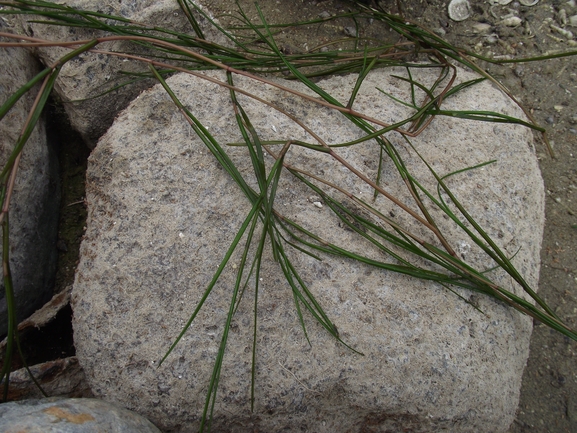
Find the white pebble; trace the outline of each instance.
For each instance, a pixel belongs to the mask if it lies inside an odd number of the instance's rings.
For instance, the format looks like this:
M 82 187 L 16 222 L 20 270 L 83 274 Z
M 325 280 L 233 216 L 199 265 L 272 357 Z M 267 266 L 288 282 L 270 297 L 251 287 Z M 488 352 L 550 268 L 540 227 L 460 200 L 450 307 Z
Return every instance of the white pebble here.
M 505 19 L 500 22 L 499 23 L 499 24 L 504 25 L 508 27 L 517 27 L 522 24 L 522 19 L 518 17 L 514 16 Z
M 471 12 L 471 8 L 468 0 L 451 0 L 448 6 L 448 14 L 451 19 L 455 21 L 463 21 L 470 17 Z

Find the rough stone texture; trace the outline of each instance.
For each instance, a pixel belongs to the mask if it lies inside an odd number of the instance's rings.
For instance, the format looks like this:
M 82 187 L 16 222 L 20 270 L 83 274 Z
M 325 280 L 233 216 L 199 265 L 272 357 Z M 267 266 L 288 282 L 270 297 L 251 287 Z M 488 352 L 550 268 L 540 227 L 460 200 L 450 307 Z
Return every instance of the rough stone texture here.
M 0 430 L 5 433 L 98 433 L 102 432 L 113 433 L 161 433 L 154 425 L 140 415 L 110 403 L 95 399 L 70 399 L 49 398 L 38 400 L 26 400 L 18 402 L 5 403 L 0 406 Z
M 513 419 L 531 332 L 531 320 L 483 296 L 460 292 L 487 314 L 483 314 L 443 287 L 327 255 L 320 261 L 287 248 L 294 265 L 348 344 L 365 354 L 361 357 L 334 340 L 308 313 L 304 314 L 312 348 L 307 342 L 298 320 L 291 291 L 268 249 L 265 255 L 259 299 L 255 413 L 250 412 L 250 381 L 253 289 L 248 289 L 232 323 L 215 410 L 214 431 L 393 431 L 505 431 Z M 77 354 L 95 394 L 143 413 L 166 431 L 192 431 L 197 428 L 230 297 L 240 253 L 235 255 L 187 334 L 161 367 L 157 364 L 188 319 L 250 208 L 246 198 L 206 149 L 160 87 L 145 92 L 120 115 L 91 155 L 87 177 L 88 221 L 72 298 Z M 537 285 L 543 220 L 543 188 L 529 130 L 519 126 L 438 118 L 412 143 L 440 175 L 493 159 L 497 163 L 446 178 L 449 186 L 492 237 L 513 259 L 531 286 Z M 331 242 L 381 261 L 389 259 L 340 224 L 318 197 L 284 171 L 275 203 L 276 210 Z M 241 141 L 227 90 L 201 79 L 178 75 L 168 80 L 174 91 L 221 144 Z M 288 110 L 330 144 L 352 140 L 362 135 L 342 115 L 241 77 L 235 77 L 235 84 Z M 409 86 L 377 70 L 367 77 L 355 102 L 355 109 L 389 123 L 408 117 L 410 110 L 376 91 L 376 86 L 409 101 Z M 328 156 L 292 146 L 285 161 L 331 180 L 364 199 L 371 200 L 372 190 Z M 312 139 L 284 115 L 239 94 L 241 102 L 262 140 Z M 447 108 L 492 110 L 519 117 L 520 111 L 488 83 L 481 83 L 444 102 Z M 433 213 L 455 249 L 468 261 L 482 270 L 493 265 L 447 220 Z M 372 143 L 336 149 L 339 154 L 368 176 L 375 178 L 379 149 Z M 394 133 L 390 137 L 408 167 L 433 192 L 436 184 L 413 151 Z M 384 163 L 382 185 L 413 208 L 410 197 L 390 162 Z M 380 195 L 373 206 L 433 242 L 433 238 Z M 345 76 L 325 80 L 319 84 L 345 104 L 357 77 Z M 226 147 L 248 180 L 252 173 L 244 147 Z M 418 81 L 432 83 L 431 71 L 413 71 Z M 492 278 L 509 288 L 511 279 L 493 271 Z M 462 80 L 472 77 L 461 71 Z
M 46 302 L 51 296 L 57 255 L 56 246 L 56 233 L 58 221 L 59 191 L 57 165 L 55 156 L 47 144 L 44 122 L 41 118 L 23 151 L 18 170 L 18 174 L 10 207 L 10 262 L 19 321 L 27 317 Z M 7 99 L 39 71 L 37 61 L 24 50 L 13 48 L 0 49 L 0 104 L 4 103 Z M 36 95 L 34 91 L 27 94 L 11 109 L 0 123 L 0 166 L 3 168 L 20 134 Z M 0 337 L 7 334 L 7 308 L 3 283 L 0 289 Z
M 149 72 L 148 65 L 135 61 L 127 61 L 122 58 L 100 54 L 86 53 L 65 64 L 56 82 L 55 91 L 64 104 L 72 126 L 80 133 L 87 144 L 92 148 L 98 139 L 111 125 L 116 114 L 127 106 L 142 90 L 156 83 L 152 79 L 122 87 L 96 99 L 91 98 L 132 79 L 118 71 L 137 72 Z M 67 6 L 79 9 L 123 17 L 138 23 L 143 23 L 193 35 L 194 33 L 175 0 L 122 0 L 111 2 L 106 2 L 91 0 L 73 0 L 65 2 Z M 33 17 L 23 16 L 22 28 L 27 35 L 49 40 L 89 40 L 93 38 L 111 35 L 72 27 L 53 26 L 29 22 Z M 151 52 L 130 42 L 122 41 L 98 45 L 99 50 L 123 51 L 145 56 Z M 42 47 L 35 51 L 44 64 L 51 65 L 70 50 L 57 47 Z M 225 43 L 221 34 L 213 31 L 208 25 L 208 21 L 200 16 L 196 16 L 208 40 Z

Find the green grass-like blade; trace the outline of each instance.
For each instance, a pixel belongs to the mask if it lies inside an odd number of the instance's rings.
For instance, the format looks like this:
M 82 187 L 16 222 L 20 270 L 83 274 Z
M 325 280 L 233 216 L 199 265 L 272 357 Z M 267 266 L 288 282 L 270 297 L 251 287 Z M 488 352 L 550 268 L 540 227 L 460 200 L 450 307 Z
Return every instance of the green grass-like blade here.
M 46 68 L 39 73 L 27 83 L 18 89 L 15 93 L 10 96 L 0 108 L 0 120 L 2 120 L 7 113 L 22 96 L 29 92 L 32 88 L 49 74 L 52 72 L 52 68 Z

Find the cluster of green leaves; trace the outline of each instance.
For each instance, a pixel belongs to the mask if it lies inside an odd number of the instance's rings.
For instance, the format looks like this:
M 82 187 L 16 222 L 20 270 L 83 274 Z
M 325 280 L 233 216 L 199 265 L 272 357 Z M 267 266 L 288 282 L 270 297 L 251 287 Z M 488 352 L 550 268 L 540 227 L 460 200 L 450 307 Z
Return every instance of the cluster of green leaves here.
M 68 6 L 37 0 L 19 0 L 12 2 L 1 2 L 0 14 L 30 15 L 34 22 L 100 31 L 103 36 L 83 41 L 45 41 L 2 33 L 0 46 L 33 46 L 38 44 L 70 47 L 70 53 L 48 66 L 0 107 L 0 120 L 26 92 L 37 91 L 38 95 L 22 133 L 0 175 L 2 208 L 4 281 L 10 314 L 7 349 L 2 370 L 6 395 L 14 344 L 18 342 L 8 255 L 8 222 L 9 204 L 19 156 L 39 118 L 62 66 L 80 53 L 91 51 L 136 60 L 148 65 L 148 71 L 132 75 L 123 85 L 149 77 L 158 80 L 207 148 L 241 189 L 251 205 L 251 209 L 187 323 L 162 360 L 166 359 L 192 324 L 235 250 L 240 249 L 241 258 L 206 399 L 200 430 L 210 427 L 231 322 L 248 284 L 254 284 L 254 304 L 251 401 L 254 403 L 258 298 L 262 256 L 265 248 L 270 247 L 292 291 L 295 306 L 303 331 L 307 335 L 302 314 L 307 311 L 332 335 L 341 342 L 337 328 L 299 275 L 287 252 L 291 248 L 320 259 L 323 254 L 345 257 L 381 269 L 435 282 L 449 288 L 460 287 L 486 294 L 542 322 L 577 341 L 577 333 L 565 325 L 535 292 L 516 269 L 507 256 L 467 211 L 445 183 L 446 177 L 438 174 L 423 160 L 438 183 L 437 192 L 428 191 L 407 168 L 396 148 L 385 136 L 392 131 L 401 133 L 411 148 L 410 139 L 425 129 L 435 116 L 449 116 L 488 122 L 516 123 L 541 131 L 535 123 L 488 111 L 453 111 L 442 109 L 443 100 L 488 77 L 471 59 L 474 54 L 459 50 L 425 29 L 377 9 L 363 7 L 362 11 L 331 18 L 372 19 L 383 22 L 405 39 L 394 44 L 369 44 L 359 38 L 352 38 L 353 49 L 284 54 L 275 41 L 275 32 L 281 29 L 322 23 L 328 19 L 271 26 L 258 7 L 259 23 L 253 23 L 239 7 L 237 17 L 243 25 L 235 28 L 243 37 L 223 28 L 188 0 L 178 0 L 189 21 L 194 35 L 136 23 L 121 17 L 75 9 Z M 227 72 L 227 82 L 212 80 L 229 89 L 239 129 L 252 164 L 254 179 L 245 179 L 227 153 L 227 143 L 219 143 L 195 116 L 182 104 L 164 78 L 177 70 L 209 79 L 197 71 L 220 68 Z M 326 241 L 278 212 L 274 205 L 279 179 L 284 169 L 317 194 L 347 228 L 357 233 L 359 238 L 379 248 L 389 260 L 378 261 Z M 236 87 L 233 79 L 240 74 L 340 112 L 354 125 L 365 133 L 362 139 L 330 146 L 291 114 Z M 329 155 L 369 185 L 377 196 L 381 194 L 429 231 L 436 242 L 427 241 L 380 212 L 373 205 L 323 178 L 290 166 L 283 158 L 291 146 L 302 146 Z M 362 83 L 372 69 L 402 65 L 409 71 L 407 81 L 412 91 L 411 101 L 398 101 L 411 107 L 413 114 L 399 123 L 390 125 L 353 110 L 354 101 Z M 534 302 L 530 302 L 492 281 L 485 270 L 476 269 L 458 257 L 432 216 L 431 206 L 442 212 L 523 289 Z M 374 139 L 380 148 L 379 174 L 384 160 L 392 161 L 401 180 L 409 191 L 417 210 L 390 194 L 380 183 L 380 175 L 372 180 L 355 169 L 334 150 L 339 147 L 353 145 Z M 316 139 L 315 143 L 288 139 L 283 142 L 263 142 L 236 96 L 243 93 L 283 113 Z M 346 106 L 319 87 L 312 78 L 321 75 L 352 72 L 359 74 Z M 321 98 L 312 98 L 254 74 L 259 72 L 277 72 L 304 84 Z M 195 17 L 200 15 L 228 39 L 230 47 L 206 40 Z M 434 85 L 426 87 L 412 78 L 411 68 L 433 68 L 440 73 Z M 454 85 L 456 72 L 451 60 L 478 71 L 482 78 Z M 139 52 L 110 52 L 99 48 L 103 43 L 120 40 L 132 42 Z M 264 157 L 267 152 L 276 162 L 267 170 Z M 420 104 L 415 96 L 420 90 L 426 96 Z M 342 200 L 343 195 L 356 206 L 350 206 Z

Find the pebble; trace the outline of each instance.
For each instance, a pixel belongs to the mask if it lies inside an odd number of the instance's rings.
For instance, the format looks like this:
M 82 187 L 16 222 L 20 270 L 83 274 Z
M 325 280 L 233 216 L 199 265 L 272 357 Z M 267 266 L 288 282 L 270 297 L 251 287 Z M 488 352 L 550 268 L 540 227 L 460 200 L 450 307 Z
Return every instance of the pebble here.
M 477 22 L 478 23 L 474 23 L 471 27 L 474 33 L 484 35 L 489 33 L 492 27 L 490 24 Z
M 448 15 L 452 20 L 457 22 L 466 20 L 470 16 L 471 12 L 471 7 L 468 0 L 451 0 L 448 6 Z
M 553 124 L 554 122 L 554 118 L 551 116 L 548 117 L 544 120 L 549 124 Z
M 487 44 L 491 45 L 496 44 L 499 40 L 499 36 L 496 34 L 491 34 L 486 37 L 486 40 Z
M 522 24 L 522 19 L 516 16 L 513 16 L 502 20 L 499 24 L 509 27 L 517 27 Z
M 344 27 L 344 31 L 345 35 L 352 37 L 356 37 L 357 35 L 357 29 L 353 26 L 346 26 L 348 27 Z
M 525 69 L 522 65 L 518 65 L 513 69 L 513 73 L 519 78 L 524 76 L 525 74 Z
M 568 25 L 573 27 L 577 27 L 577 15 L 573 15 L 568 18 Z

